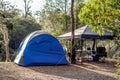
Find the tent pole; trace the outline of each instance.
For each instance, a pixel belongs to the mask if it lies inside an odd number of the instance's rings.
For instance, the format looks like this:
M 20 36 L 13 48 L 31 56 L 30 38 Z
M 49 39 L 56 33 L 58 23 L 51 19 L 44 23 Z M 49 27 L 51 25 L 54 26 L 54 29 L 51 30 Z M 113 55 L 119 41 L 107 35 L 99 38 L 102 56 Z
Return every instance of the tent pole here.
M 96 40 L 94 38 L 93 41 L 92 51 L 96 50 L 95 49 Z
M 81 52 L 80 50 L 81 58 L 81 64 L 83 61 L 83 40 L 80 40 L 80 48 Z

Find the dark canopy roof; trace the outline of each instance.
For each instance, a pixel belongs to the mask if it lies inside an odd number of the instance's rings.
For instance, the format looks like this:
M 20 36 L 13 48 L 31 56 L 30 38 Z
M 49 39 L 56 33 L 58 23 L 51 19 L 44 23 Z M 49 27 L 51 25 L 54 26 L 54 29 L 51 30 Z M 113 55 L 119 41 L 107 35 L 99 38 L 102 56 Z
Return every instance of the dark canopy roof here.
M 84 26 L 75 30 L 75 38 L 78 39 L 112 39 L 113 37 L 113 36 L 112 32 L 110 32 L 106 30 L 105 29 L 105 33 L 104 36 L 100 36 L 100 35 L 92 31 L 92 29 L 87 25 L 85 26 Z M 58 39 L 71 39 L 71 32 L 68 32 L 68 33 L 58 36 Z

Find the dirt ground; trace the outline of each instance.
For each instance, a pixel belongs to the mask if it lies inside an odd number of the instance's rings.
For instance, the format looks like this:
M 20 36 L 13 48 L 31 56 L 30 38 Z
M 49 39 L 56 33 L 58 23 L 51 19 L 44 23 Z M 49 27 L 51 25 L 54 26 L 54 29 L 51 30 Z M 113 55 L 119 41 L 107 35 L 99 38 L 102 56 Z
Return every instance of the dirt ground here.
M 116 69 L 117 69 L 114 65 L 116 64 L 113 62 L 108 62 L 106 61 L 105 63 L 97 62 L 98 63 L 94 62 L 85 62 L 82 64 L 79 63 L 75 64 L 66 65 L 60 66 L 39 66 L 29 67 L 25 67 L 19 66 L 15 64 L 12 62 L 0 62 L 0 80 L 117 80 L 117 75 L 115 75 Z

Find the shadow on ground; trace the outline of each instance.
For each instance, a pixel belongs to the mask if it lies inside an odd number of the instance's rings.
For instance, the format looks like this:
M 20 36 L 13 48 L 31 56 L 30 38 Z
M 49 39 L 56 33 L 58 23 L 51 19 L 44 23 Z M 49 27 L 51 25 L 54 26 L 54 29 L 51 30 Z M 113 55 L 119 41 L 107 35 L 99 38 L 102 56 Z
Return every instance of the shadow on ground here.
M 19 66 L 11 62 L 10 63 L 0 62 L 0 80 L 117 80 L 115 74 L 114 75 L 116 68 L 112 65 L 114 64 L 110 65 L 112 64 L 109 65 L 105 63 L 93 63 L 75 64 L 60 66 L 39 66 L 25 67 Z
M 78 64 L 76 65 L 62 66 L 43 66 L 29 67 L 28 68 L 40 73 L 51 75 L 58 76 L 71 79 L 84 80 L 117 80 L 115 74 L 114 75 L 113 71 L 110 70 L 110 71 L 105 68 L 103 70 L 99 69 L 95 68 L 97 67 L 99 68 L 100 66 L 98 67 L 98 65 L 94 65 L 91 69 L 91 67 L 87 67 L 92 65 L 90 65 L 90 64 L 87 66 L 84 65 L 88 65 L 86 64 Z

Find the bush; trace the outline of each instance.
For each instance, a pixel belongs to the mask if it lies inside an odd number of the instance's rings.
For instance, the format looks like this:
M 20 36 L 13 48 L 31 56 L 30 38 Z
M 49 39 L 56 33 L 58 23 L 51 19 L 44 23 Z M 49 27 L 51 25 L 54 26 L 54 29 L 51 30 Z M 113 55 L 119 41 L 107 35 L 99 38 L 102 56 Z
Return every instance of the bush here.
M 119 77 L 119 80 L 120 80 L 120 58 L 118 58 L 117 63 L 116 65 L 118 69 L 116 73 Z
M 36 30 L 40 30 L 41 28 L 39 24 L 34 21 L 30 19 L 24 19 L 20 18 L 19 20 L 19 18 L 15 20 L 13 28 L 10 32 L 9 35 L 10 41 L 9 45 L 11 49 L 9 50 L 16 50 L 19 46 L 22 40 L 30 33 Z

